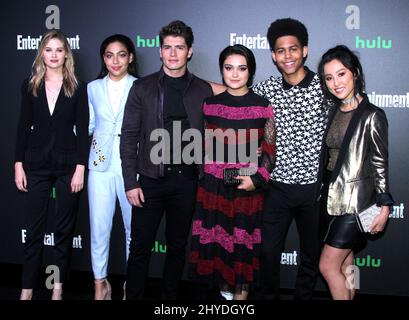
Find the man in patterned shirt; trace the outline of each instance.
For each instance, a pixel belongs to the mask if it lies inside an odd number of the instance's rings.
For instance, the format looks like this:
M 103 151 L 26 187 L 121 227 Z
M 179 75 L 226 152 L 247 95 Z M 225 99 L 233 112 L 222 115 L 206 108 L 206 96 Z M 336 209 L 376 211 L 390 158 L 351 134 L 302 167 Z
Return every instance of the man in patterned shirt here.
M 268 299 L 280 299 L 280 261 L 289 227 L 294 219 L 297 227 L 300 244 L 300 262 L 295 287 L 295 299 L 307 300 L 312 298 L 318 274 L 318 265 L 320 250 L 320 243 L 318 235 L 319 215 L 318 195 L 320 186 L 319 169 L 321 146 L 326 124 L 327 113 L 323 105 L 323 97 L 318 76 L 303 65 L 308 55 L 308 35 L 306 27 L 300 22 L 290 18 L 275 20 L 269 27 L 267 36 L 272 52 L 272 59 L 283 77 L 272 77 L 253 86 L 254 92 L 270 100 L 275 110 L 275 117 L 277 146 L 276 165 L 266 192 L 264 208 L 262 241 L 264 246 L 261 264 L 263 298 Z

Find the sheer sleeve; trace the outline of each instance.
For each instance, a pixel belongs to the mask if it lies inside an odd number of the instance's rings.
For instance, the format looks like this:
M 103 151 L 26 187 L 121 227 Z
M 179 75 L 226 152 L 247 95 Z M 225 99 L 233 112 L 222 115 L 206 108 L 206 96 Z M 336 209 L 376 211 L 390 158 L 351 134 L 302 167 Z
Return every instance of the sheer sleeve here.
M 253 184 L 257 187 L 259 187 L 268 182 L 271 173 L 273 169 L 275 164 L 276 148 L 276 133 L 274 119 L 274 112 L 272 106 L 268 106 L 271 110 L 271 116 L 267 120 L 265 124 L 264 131 L 264 138 L 262 142 L 261 147 L 262 152 L 260 164 L 258 170 L 256 174 L 252 175 Z
M 262 144 L 262 161 L 261 166 L 264 167 L 266 171 L 270 174 L 273 169 L 275 164 L 276 148 L 276 133 L 275 129 L 274 116 L 272 116 L 266 121 L 265 127 L 264 140 Z

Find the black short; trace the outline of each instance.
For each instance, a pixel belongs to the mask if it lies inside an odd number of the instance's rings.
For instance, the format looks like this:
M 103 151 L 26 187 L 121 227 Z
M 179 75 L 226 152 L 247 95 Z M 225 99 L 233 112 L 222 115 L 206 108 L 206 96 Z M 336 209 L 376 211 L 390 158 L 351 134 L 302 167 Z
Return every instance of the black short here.
M 364 236 L 360 230 L 356 220 L 356 217 L 352 214 L 346 214 L 334 217 L 330 222 L 327 233 L 324 240 L 325 243 L 333 247 L 343 249 L 353 249 L 360 241 L 364 240 Z

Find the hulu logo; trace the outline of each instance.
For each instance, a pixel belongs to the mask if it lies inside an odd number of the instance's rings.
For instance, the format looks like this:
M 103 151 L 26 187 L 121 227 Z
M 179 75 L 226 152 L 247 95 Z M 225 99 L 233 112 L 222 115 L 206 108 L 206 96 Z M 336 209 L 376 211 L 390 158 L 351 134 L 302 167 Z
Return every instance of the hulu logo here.
M 145 39 L 143 38 L 139 35 L 137 35 L 136 40 L 136 47 L 140 48 L 141 47 L 147 47 L 151 48 L 156 47 L 160 47 L 160 44 L 159 35 L 152 39 Z
M 358 258 L 358 257 L 354 259 L 354 264 L 359 267 L 370 267 L 379 268 L 381 264 L 381 259 L 374 259 L 369 255 L 365 258 Z
M 56 191 L 55 187 L 53 187 L 50 194 L 50 198 L 55 199 L 56 197 Z
M 159 253 L 166 253 L 167 247 L 167 246 L 163 244 L 163 245 L 161 244 L 157 241 L 156 240 L 152 248 L 152 252 Z
M 375 49 L 373 48 L 382 49 L 388 49 L 392 48 L 392 40 L 385 40 L 380 37 L 382 36 L 378 36 L 376 39 L 372 39 L 366 40 L 368 39 L 362 39 L 357 35 L 355 38 L 355 44 L 356 48 L 360 48 L 365 49 L 365 48 L 370 49 Z

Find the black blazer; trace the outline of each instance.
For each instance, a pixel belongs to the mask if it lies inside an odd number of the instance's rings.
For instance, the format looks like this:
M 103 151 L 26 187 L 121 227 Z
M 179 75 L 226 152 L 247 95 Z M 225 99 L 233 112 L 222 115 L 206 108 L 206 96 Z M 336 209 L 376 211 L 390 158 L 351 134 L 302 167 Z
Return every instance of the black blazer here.
M 150 155 L 151 149 L 158 143 L 154 141 L 150 141 L 150 135 L 153 130 L 160 128 L 164 128 L 163 109 L 164 89 L 164 72 L 162 68 L 160 71 L 139 79 L 135 81 L 129 93 L 125 107 L 120 142 L 120 152 L 122 164 L 122 170 L 126 192 L 140 186 L 135 177 L 139 174 L 156 179 L 164 175 L 164 164 L 153 164 L 150 159 Z M 204 126 L 202 107 L 204 99 L 212 95 L 212 90 L 209 84 L 205 81 L 195 76 L 187 71 L 188 80 L 188 84 L 183 96 L 183 102 L 191 128 L 193 128 L 203 132 Z
M 44 164 L 52 162 L 61 165 L 73 165 L 77 164 L 86 165 L 88 158 L 88 134 L 89 112 L 86 84 L 80 82 L 78 88 L 75 93 L 71 98 L 65 96 L 62 87 L 57 99 L 53 115 L 50 115 L 46 95 L 44 83 L 39 90 L 38 97 L 34 97 L 28 85 L 28 78 L 23 83 L 21 90 L 21 109 L 18 127 L 15 155 L 15 162 L 23 162 L 24 167 L 34 169 L 41 168 Z

